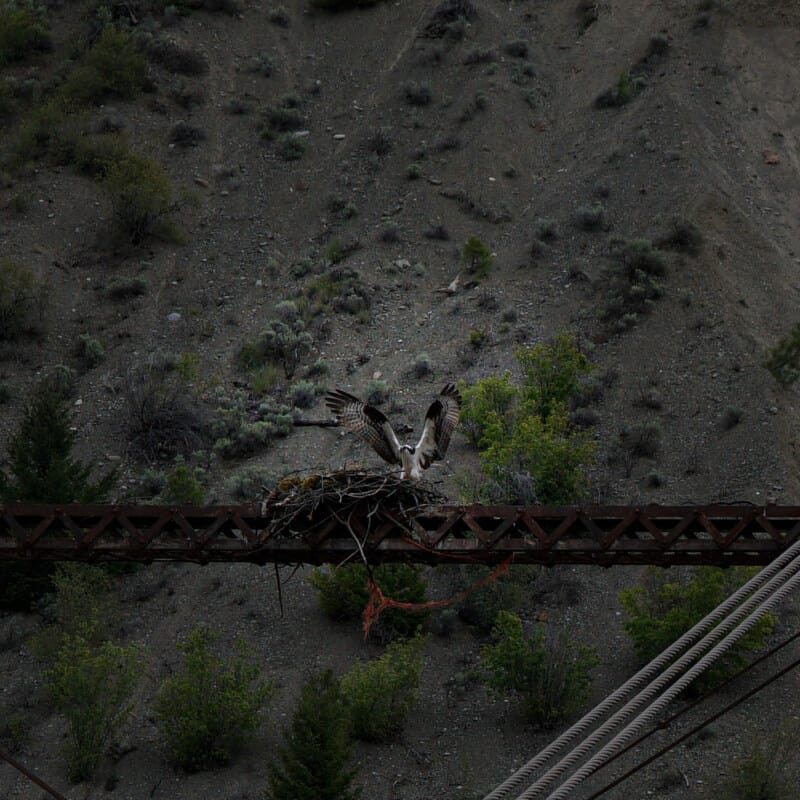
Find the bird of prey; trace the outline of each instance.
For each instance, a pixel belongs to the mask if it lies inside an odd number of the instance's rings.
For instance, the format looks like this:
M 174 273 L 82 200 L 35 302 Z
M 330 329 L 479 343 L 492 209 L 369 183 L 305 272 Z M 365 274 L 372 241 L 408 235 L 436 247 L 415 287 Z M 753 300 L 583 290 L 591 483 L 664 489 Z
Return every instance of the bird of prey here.
M 421 437 L 416 445 L 400 444 L 396 434 L 385 415 L 375 407 L 342 390 L 329 391 L 325 397 L 325 403 L 335 416 L 339 424 L 347 428 L 365 441 L 389 464 L 399 464 L 402 468 L 400 476 L 402 480 L 420 480 L 424 471 L 434 461 L 444 458 L 451 436 L 459 421 L 461 402 L 460 394 L 454 383 L 447 383 L 427 410 Z

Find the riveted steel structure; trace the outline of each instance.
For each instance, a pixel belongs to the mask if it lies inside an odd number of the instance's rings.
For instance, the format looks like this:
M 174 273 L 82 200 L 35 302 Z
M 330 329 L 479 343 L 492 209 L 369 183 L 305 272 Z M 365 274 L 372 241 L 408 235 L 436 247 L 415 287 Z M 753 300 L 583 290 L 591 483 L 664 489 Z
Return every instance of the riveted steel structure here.
M 584 506 L 576 507 L 449 505 L 407 510 L 352 504 L 345 509 L 322 509 L 313 515 L 293 520 L 292 526 L 275 526 L 271 514 L 259 504 L 195 507 L 128 505 L 0 505 L 0 560 L 155 561 L 286 563 L 339 563 L 355 553 L 373 563 L 401 561 L 441 564 L 468 560 L 488 564 L 502 563 L 512 557 L 515 563 L 546 564 L 650 564 L 765 565 L 800 536 L 800 506 L 709 505 L 705 506 Z

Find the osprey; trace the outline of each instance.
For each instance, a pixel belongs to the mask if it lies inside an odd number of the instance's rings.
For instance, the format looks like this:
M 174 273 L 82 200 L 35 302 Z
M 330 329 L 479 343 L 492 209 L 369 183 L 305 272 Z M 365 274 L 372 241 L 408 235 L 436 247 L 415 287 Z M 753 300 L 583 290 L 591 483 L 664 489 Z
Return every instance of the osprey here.
M 337 422 L 362 438 L 389 464 L 398 464 L 402 466 L 401 479 L 420 480 L 423 472 L 432 462 L 444 458 L 451 436 L 459 421 L 461 401 L 460 393 L 453 383 L 447 383 L 427 410 L 422 434 L 416 446 L 400 443 L 386 416 L 377 408 L 342 390 L 327 392 L 325 402 L 336 418 Z

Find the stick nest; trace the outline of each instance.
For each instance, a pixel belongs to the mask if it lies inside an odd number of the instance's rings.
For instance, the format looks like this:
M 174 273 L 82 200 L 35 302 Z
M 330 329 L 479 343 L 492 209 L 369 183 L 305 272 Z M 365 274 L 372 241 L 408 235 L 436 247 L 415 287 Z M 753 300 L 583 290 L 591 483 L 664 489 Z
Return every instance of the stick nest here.
M 359 470 L 341 470 L 327 474 L 295 475 L 283 479 L 262 504 L 262 513 L 270 518 L 269 535 L 295 538 L 320 533 L 337 524 L 345 524 L 353 533 L 373 530 L 378 523 L 391 522 L 408 532 L 408 520 L 426 507 L 440 505 L 448 499 L 429 485 L 401 479 L 393 475 L 367 472 Z

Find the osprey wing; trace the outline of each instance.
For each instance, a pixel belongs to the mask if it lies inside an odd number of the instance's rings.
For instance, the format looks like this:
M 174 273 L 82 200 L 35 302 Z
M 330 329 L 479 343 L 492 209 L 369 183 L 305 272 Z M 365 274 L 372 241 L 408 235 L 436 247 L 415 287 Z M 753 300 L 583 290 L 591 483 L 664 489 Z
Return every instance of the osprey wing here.
M 449 445 L 450 437 L 460 421 L 461 396 L 455 384 L 448 382 L 430 406 L 427 412 L 422 435 L 417 446 L 417 451 L 421 453 L 421 463 L 424 469 L 434 460 L 443 458 Z
M 365 441 L 389 464 L 399 464 L 399 442 L 386 416 L 373 406 L 342 390 L 335 390 L 325 394 L 325 403 L 341 425 L 347 428 Z

